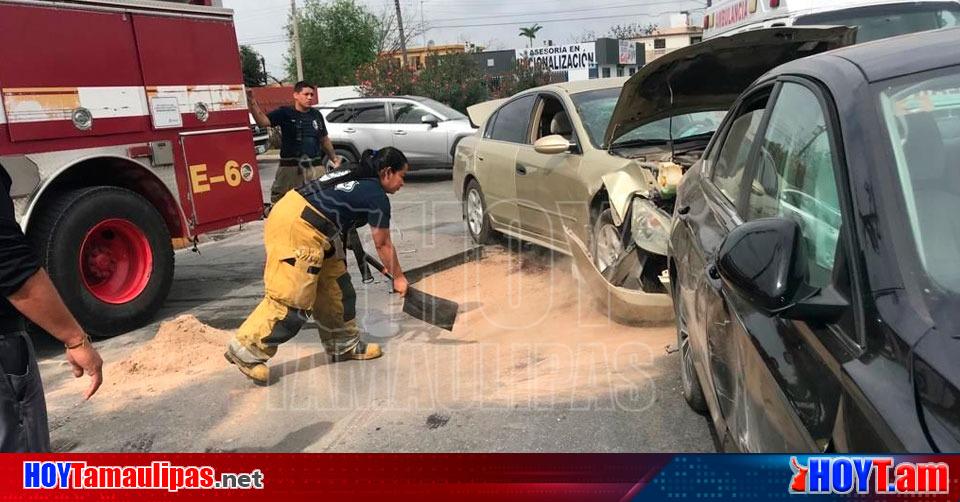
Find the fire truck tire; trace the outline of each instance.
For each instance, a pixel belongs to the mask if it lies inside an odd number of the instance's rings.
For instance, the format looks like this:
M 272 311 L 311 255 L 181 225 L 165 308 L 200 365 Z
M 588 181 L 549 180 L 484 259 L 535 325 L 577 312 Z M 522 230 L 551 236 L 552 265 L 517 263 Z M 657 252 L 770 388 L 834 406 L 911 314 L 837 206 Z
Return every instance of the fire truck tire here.
M 99 186 L 63 192 L 38 216 L 30 231 L 45 267 L 65 303 L 86 331 L 93 336 L 110 337 L 138 328 L 150 321 L 165 300 L 172 284 L 174 265 L 174 254 L 168 229 L 158 211 L 144 198 L 135 192 L 117 187 Z

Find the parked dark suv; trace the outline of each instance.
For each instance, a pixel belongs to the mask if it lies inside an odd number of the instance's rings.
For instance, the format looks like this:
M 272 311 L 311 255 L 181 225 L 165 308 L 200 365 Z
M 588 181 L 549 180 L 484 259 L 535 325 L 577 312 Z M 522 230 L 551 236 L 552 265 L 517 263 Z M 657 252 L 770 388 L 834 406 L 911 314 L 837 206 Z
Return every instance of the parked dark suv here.
M 724 448 L 752 451 L 960 451 L 960 49 L 960 28 L 904 36 L 840 49 L 784 64 L 756 81 L 739 98 L 716 133 L 701 160 L 690 169 L 679 187 L 669 245 L 669 265 L 681 353 L 683 394 L 694 409 L 708 410 Z

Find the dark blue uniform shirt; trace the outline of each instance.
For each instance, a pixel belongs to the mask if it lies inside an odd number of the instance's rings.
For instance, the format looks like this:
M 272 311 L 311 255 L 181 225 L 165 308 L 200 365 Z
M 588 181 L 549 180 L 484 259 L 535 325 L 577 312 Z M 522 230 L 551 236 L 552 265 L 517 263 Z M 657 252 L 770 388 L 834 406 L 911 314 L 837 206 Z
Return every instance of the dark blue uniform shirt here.
M 297 190 L 314 208 L 337 225 L 343 233 L 352 227 L 358 227 L 368 224 L 377 228 L 389 228 L 391 212 L 390 202 L 378 178 L 367 178 L 341 183 L 329 188 L 322 188 L 322 178 L 305 185 Z
M 281 158 L 300 158 L 304 156 L 312 158 L 320 157 L 322 152 L 321 140 L 328 135 L 323 117 L 317 109 L 311 109 L 305 112 L 299 112 L 293 107 L 285 106 L 276 109 L 267 114 L 272 126 L 281 128 Z

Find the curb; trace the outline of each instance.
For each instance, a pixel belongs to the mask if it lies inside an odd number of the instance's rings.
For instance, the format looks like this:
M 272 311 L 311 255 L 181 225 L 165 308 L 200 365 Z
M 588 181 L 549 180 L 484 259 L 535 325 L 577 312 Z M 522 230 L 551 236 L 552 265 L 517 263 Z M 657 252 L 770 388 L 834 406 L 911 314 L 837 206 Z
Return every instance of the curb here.
M 483 246 L 476 246 L 460 253 L 405 271 L 405 275 L 410 283 L 413 284 L 431 275 L 469 262 L 478 261 L 483 258 Z

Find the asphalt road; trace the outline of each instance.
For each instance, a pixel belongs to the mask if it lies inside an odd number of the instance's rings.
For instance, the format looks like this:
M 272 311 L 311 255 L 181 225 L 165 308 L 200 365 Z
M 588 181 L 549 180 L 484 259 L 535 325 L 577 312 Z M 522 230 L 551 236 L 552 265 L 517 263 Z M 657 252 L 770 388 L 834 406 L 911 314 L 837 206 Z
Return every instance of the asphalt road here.
M 166 389 L 163 376 L 155 377 L 159 392 L 82 401 L 57 344 L 38 339 L 41 372 L 45 382 L 54 448 L 60 451 L 362 451 L 407 451 L 655 452 L 660 451 L 698 452 L 715 450 L 708 421 L 687 408 L 679 392 L 678 355 L 653 342 L 646 346 L 648 377 L 642 386 L 629 387 L 612 399 L 499 401 L 471 400 L 444 391 L 444 383 L 470 363 L 455 337 L 404 317 L 384 281 L 358 285 L 358 318 L 370 336 L 385 344 L 385 357 L 369 362 L 328 363 L 310 325 L 284 347 L 270 365 L 280 382 L 265 388 L 255 387 L 224 361 L 222 371 Z M 96 344 L 107 362 L 123 360 L 156 335 L 160 321 L 190 313 L 205 323 L 226 330 L 236 329 L 261 298 L 263 258 L 261 221 L 208 238 L 195 253 L 188 249 L 177 252 L 175 280 L 168 300 L 152 325 Z M 405 188 L 392 198 L 395 242 L 404 268 L 427 264 L 473 247 L 461 219 L 460 206 L 452 192 L 449 172 L 427 171 L 408 175 Z M 470 348 L 506 350 L 506 339 L 523 343 L 525 330 L 519 330 Z M 268 191 L 276 163 L 265 161 L 260 164 L 264 194 Z M 618 371 L 602 362 L 585 365 L 597 374 L 617 377 Z M 421 389 L 432 384 L 440 390 L 423 399 Z M 105 379 L 130 379 L 137 375 L 107 373 Z M 173 359 L 192 350 L 188 345 L 168 355 Z M 518 381 L 497 379 L 489 385 L 504 387 Z M 527 367 L 522 361 L 512 366 L 513 373 Z M 370 252 L 369 232 L 361 231 Z M 533 249 L 513 253 L 537 253 Z

